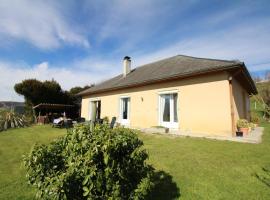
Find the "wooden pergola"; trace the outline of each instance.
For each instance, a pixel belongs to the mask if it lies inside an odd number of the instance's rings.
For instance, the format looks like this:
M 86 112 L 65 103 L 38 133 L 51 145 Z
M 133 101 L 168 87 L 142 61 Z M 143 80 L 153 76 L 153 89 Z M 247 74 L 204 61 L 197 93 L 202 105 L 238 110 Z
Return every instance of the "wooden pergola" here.
M 49 109 L 53 110 L 66 109 L 75 107 L 74 105 L 62 104 L 55 104 L 45 103 L 41 103 L 33 107 L 34 110 L 39 109 L 46 109 L 50 110 Z
M 33 106 L 33 110 L 35 111 L 36 115 L 38 118 L 38 122 L 41 123 L 45 123 L 45 121 L 51 121 L 55 118 L 65 115 L 64 117 L 66 117 L 73 118 L 75 111 L 76 107 L 74 105 L 64 104 L 58 104 L 44 103 L 40 103 L 40 104 Z

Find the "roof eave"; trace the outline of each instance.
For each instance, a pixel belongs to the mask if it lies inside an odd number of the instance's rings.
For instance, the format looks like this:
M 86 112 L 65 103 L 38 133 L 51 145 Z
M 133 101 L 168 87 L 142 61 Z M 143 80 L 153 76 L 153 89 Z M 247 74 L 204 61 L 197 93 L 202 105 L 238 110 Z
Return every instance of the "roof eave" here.
M 169 80 L 173 80 L 181 78 L 186 78 L 200 75 L 212 73 L 217 72 L 224 71 L 235 68 L 239 67 L 243 64 L 241 63 L 236 63 L 222 68 L 209 70 L 207 71 L 199 71 L 195 73 L 189 73 L 178 75 L 168 77 L 160 79 L 156 79 L 148 81 L 141 82 L 139 83 L 135 83 L 123 86 L 108 88 L 94 91 L 90 92 L 82 91 L 80 94 L 80 96 L 87 96 L 92 94 L 96 94 L 106 92 L 118 90 L 123 89 L 140 86 L 151 84 L 152 84 Z M 250 74 L 247 71 L 248 75 Z
M 258 91 L 256 86 L 248 70 L 247 71 L 247 66 L 246 68 L 244 61 L 242 64 L 244 71 L 245 77 L 246 75 L 247 80 L 249 83 L 252 89 L 251 93 L 254 95 L 258 94 Z

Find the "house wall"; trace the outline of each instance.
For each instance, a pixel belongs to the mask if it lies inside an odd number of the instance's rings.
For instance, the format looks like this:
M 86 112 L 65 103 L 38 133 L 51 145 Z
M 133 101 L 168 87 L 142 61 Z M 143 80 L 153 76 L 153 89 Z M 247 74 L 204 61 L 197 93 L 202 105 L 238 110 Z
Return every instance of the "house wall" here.
M 178 94 L 178 108 L 179 130 L 186 131 L 217 135 L 231 135 L 232 133 L 229 84 L 227 73 L 223 72 L 212 75 L 207 75 L 161 83 L 126 89 L 102 93 L 83 97 L 82 102 L 82 110 L 81 115 L 87 119 L 89 119 L 89 105 L 90 99 L 101 99 L 101 117 L 108 116 L 109 118 L 116 116 L 119 120 L 119 102 L 121 96 L 130 96 L 130 126 L 136 128 L 146 128 L 159 125 L 159 93 L 165 91 L 176 90 Z
M 233 104 L 235 121 L 236 123 L 238 119 L 246 119 L 250 120 L 250 102 L 249 95 L 248 93 L 236 79 L 233 79 L 232 82 L 233 100 Z

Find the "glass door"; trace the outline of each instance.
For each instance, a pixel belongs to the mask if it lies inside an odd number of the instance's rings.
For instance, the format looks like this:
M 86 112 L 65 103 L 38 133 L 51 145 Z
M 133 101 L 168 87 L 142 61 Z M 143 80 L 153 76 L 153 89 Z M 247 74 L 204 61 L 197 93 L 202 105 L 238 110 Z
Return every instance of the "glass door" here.
M 165 127 L 174 129 L 178 129 L 178 106 L 177 108 L 178 102 L 178 95 L 177 93 L 173 93 L 171 94 L 164 94 L 160 95 L 160 103 L 159 107 L 160 113 L 160 125 Z
M 130 121 L 129 117 L 130 107 L 130 98 L 128 97 L 123 97 L 125 98 L 121 98 L 120 101 L 120 114 L 121 124 L 126 125 L 128 125 Z

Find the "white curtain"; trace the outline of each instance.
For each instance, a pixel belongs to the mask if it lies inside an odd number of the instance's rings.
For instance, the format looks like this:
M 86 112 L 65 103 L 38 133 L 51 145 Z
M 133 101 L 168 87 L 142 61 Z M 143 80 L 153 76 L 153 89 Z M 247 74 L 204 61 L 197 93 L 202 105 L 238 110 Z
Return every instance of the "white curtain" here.
M 161 117 L 161 122 L 163 122 L 164 111 L 165 105 L 164 95 L 160 95 L 160 103 Z
M 97 107 L 96 102 L 92 101 L 91 104 L 91 119 L 90 120 L 94 121 L 96 118 L 96 113 Z

